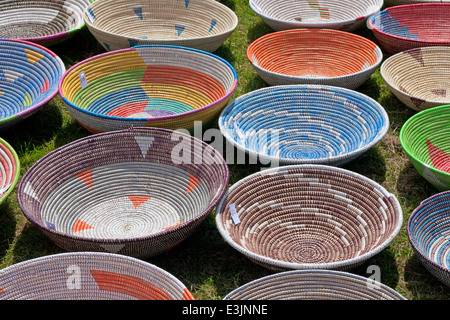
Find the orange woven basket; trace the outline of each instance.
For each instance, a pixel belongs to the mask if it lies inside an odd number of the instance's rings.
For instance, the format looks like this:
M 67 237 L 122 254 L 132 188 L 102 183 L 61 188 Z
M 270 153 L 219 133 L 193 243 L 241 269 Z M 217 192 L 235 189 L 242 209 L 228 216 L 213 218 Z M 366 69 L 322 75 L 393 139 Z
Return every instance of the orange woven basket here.
M 383 57 L 381 49 L 372 41 L 352 33 L 329 29 L 293 29 L 267 34 L 254 41 L 247 49 L 247 56 L 258 74 L 270 85 L 305 84 L 312 84 L 329 85 L 355 89 L 367 80 L 380 64 Z

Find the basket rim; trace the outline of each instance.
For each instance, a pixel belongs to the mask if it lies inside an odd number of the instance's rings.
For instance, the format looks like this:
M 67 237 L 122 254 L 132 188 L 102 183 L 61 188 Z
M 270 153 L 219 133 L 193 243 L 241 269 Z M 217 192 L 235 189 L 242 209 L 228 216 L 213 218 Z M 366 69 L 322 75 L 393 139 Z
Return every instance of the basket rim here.
M 390 38 L 406 41 L 413 43 L 434 44 L 438 45 L 439 44 L 443 44 L 450 43 L 450 41 L 428 40 L 412 39 L 410 38 L 397 36 L 383 31 L 379 29 L 374 25 L 373 20 L 375 19 L 384 12 L 394 9 L 394 10 L 399 7 L 412 7 L 435 6 L 450 6 L 450 3 L 415 3 L 417 4 L 412 4 L 400 5 L 387 8 L 379 12 L 374 14 L 368 18 L 367 23 L 367 27 L 374 32 L 375 32 Z
M 326 162 L 334 162 L 349 158 L 353 156 L 361 154 L 370 149 L 383 139 L 389 128 L 390 121 L 386 110 L 375 100 L 359 92 L 350 89 L 328 85 L 308 84 L 295 84 L 291 85 L 280 85 L 264 87 L 247 93 L 238 97 L 232 101 L 222 110 L 218 120 L 219 128 L 226 140 L 238 149 L 251 155 L 256 156 L 271 161 L 281 161 L 284 163 L 295 165 L 296 164 L 326 164 Z M 321 89 L 323 88 L 328 89 L 339 90 L 359 96 L 363 97 L 374 105 L 377 106 L 385 122 L 383 129 L 378 132 L 377 137 L 368 144 L 363 147 L 341 155 L 326 158 L 304 159 L 300 159 L 284 158 L 267 155 L 265 155 L 243 146 L 232 139 L 223 124 L 224 114 L 233 109 L 235 102 L 239 102 L 246 99 L 249 96 L 276 89 L 288 88 L 286 89 L 293 88 L 291 87 Z
M 418 211 L 426 207 L 426 202 L 433 199 L 441 196 L 450 195 L 450 190 L 446 190 L 448 191 L 443 191 L 435 194 L 421 201 L 421 202 L 412 212 L 409 217 L 407 222 L 406 229 L 409 241 L 415 251 L 430 264 L 434 267 L 448 273 L 450 272 L 450 269 L 446 268 L 443 266 L 438 264 L 427 256 L 423 251 L 418 248 L 415 242 L 412 238 L 411 232 L 411 228 L 413 223 L 414 218 Z
M 397 86 L 393 85 L 391 81 L 385 76 L 385 71 L 387 62 L 393 60 L 398 57 L 402 54 L 419 50 L 448 50 L 450 54 L 450 47 L 444 46 L 424 46 L 426 47 L 421 47 L 408 49 L 397 53 L 392 55 L 385 60 L 381 65 L 380 70 L 380 74 L 382 77 L 384 82 L 393 88 L 394 88 L 399 91 L 401 90 Z M 435 100 L 425 100 L 416 96 L 413 95 L 407 92 L 402 92 L 402 94 L 408 97 L 422 100 L 426 103 L 436 104 L 440 104 L 444 103 L 445 104 L 450 103 L 450 98 L 448 102 L 444 102 Z
M 423 110 L 417 113 L 412 116 L 405 122 L 401 128 L 399 135 L 399 139 L 403 149 L 407 155 L 423 166 L 435 173 L 445 176 L 450 177 L 450 173 L 443 171 L 437 169 L 425 163 L 421 160 L 417 158 L 415 154 L 412 153 L 409 149 L 408 144 L 404 141 L 405 137 L 405 132 L 408 126 L 418 118 L 419 118 L 424 114 L 438 110 L 448 108 L 450 108 L 450 104 L 443 105 L 434 107 Z
M 30 42 L 34 42 L 36 41 L 38 42 L 47 43 L 51 44 L 52 41 L 58 41 L 63 39 L 60 39 L 67 35 L 71 35 L 81 30 L 86 26 L 85 22 L 81 19 L 79 24 L 75 27 L 69 30 L 67 30 L 56 33 L 49 35 L 35 37 L 15 38 L 13 39 L 26 41 Z M 98 0 L 89 0 L 90 4 Z
M 339 280 L 339 277 L 346 278 L 344 279 L 354 281 L 352 280 L 368 281 L 369 279 L 360 275 L 344 271 L 335 270 L 329 269 L 306 269 L 302 270 L 295 270 L 283 271 L 265 276 L 251 281 L 242 285 L 228 293 L 222 300 L 227 300 L 239 291 L 244 290 L 249 288 L 252 289 L 252 288 L 257 289 L 257 287 L 253 287 L 261 282 L 264 282 L 270 280 L 287 277 L 299 275 L 329 275 L 333 276 L 333 279 Z M 381 286 L 384 290 L 402 300 L 407 300 L 404 296 L 392 288 L 382 283 L 377 281 L 375 285 Z
M 0 120 L 0 128 L 2 124 L 6 124 L 10 121 L 15 119 L 24 117 L 36 111 L 46 104 L 55 97 L 58 92 L 57 86 L 54 91 L 50 92 L 47 96 L 47 98 L 38 103 L 31 106 L 22 111 L 1 119 Z M 10 39 L 0 38 L 0 41 L 9 42 L 7 41 L 21 43 L 26 45 L 30 47 L 34 47 L 39 49 L 45 51 L 54 58 L 54 62 L 61 67 L 61 74 L 63 74 L 66 70 L 65 66 L 60 57 L 54 52 L 47 48 L 42 45 L 32 42 L 19 39 Z
M 339 30 L 331 29 L 309 29 L 303 28 L 301 29 L 291 29 L 278 31 L 264 35 L 255 40 L 248 46 L 247 51 L 247 58 L 251 63 L 253 67 L 263 71 L 268 74 L 274 75 L 288 79 L 299 79 L 310 80 L 310 78 L 302 76 L 294 76 L 281 73 L 277 72 L 270 71 L 264 68 L 259 65 L 254 63 L 253 58 L 250 54 L 250 50 L 260 41 L 266 38 L 277 38 L 277 35 L 288 33 L 318 33 L 326 32 L 331 33 L 344 34 L 351 38 L 362 40 L 366 42 L 374 44 L 376 53 L 379 54 L 376 63 L 369 68 L 357 72 L 351 73 L 345 75 L 332 77 L 324 77 L 323 80 L 342 80 L 353 77 L 356 77 L 361 74 L 369 72 L 372 72 L 378 68 L 382 62 L 383 58 L 383 53 L 380 47 L 375 43 L 369 39 L 363 37 L 352 33 Z
M 201 0 L 204 2 L 208 2 L 213 3 L 219 7 L 223 6 L 225 10 L 229 12 L 229 16 L 233 18 L 233 22 L 227 30 L 220 33 L 208 36 L 204 36 L 192 37 L 180 39 L 150 39 L 159 42 L 162 44 L 171 42 L 171 43 L 180 41 L 184 42 L 185 41 L 199 40 L 199 39 L 207 41 L 216 38 L 220 37 L 234 31 L 238 24 L 238 18 L 235 12 L 221 2 L 212 0 Z M 133 40 L 142 41 L 142 38 L 125 36 L 121 34 L 115 33 L 110 32 L 99 28 L 93 25 L 90 20 L 87 16 L 87 11 L 97 4 L 103 0 L 89 0 L 93 2 L 86 8 L 83 14 L 83 18 L 86 26 L 95 30 L 102 33 L 118 38 L 130 39 Z
M 117 238 L 112 239 L 108 238 L 90 238 L 73 235 L 54 230 L 41 223 L 36 219 L 25 209 L 21 194 L 29 174 L 41 164 L 51 158 L 53 154 L 63 152 L 69 150 L 72 146 L 91 141 L 97 138 L 109 135 L 114 135 L 127 133 L 136 130 L 144 130 L 150 132 L 154 131 L 161 132 L 170 133 L 175 131 L 169 129 L 150 127 L 129 127 L 131 128 L 119 130 L 103 132 L 87 136 L 68 143 L 50 152 L 39 159 L 27 170 L 20 181 L 18 186 L 17 199 L 22 211 L 28 220 L 35 226 L 52 234 L 64 237 L 68 239 L 84 242 L 96 243 L 123 244 L 150 240 L 168 234 L 177 232 L 209 215 L 225 193 L 229 182 L 229 170 L 224 158 L 220 156 L 223 165 L 225 176 L 224 174 L 222 190 L 216 194 L 205 209 L 193 218 L 180 225 L 177 225 L 170 229 L 162 231 L 145 236 L 121 239 Z M 204 146 L 209 145 L 193 136 L 177 130 L 177 134 L 192 139 Z
M 384 187 L 372 180 L 358 173 L 345 169 L 333 166 L 312 164 L 302 164 L 298 165 L 289 165 L 281 167 L 277 167 L 254 173 L 238 181 L 229 188 L 219 203 L 216 208 L 215 221 L 219 232 L 223 238 L 229 245 L 242 254 L 247 257 L 253 258 L 266 264 L 287 269 L 298 269 L 302 270 L 313 269 L 336 269 L 348 267 L 358 262 L 362 262 L 374 256 L 386 248 L 399 233 L 402 227 L 403 221 L 403 211 L 397 198 L 391 193 L 387 191 Z M 380 244 L 374 249 L 360 256 L 341 261 L 324 263 L 300 263 L 281 261 L 258 254 L 256 254 L 236 244 L 227 234 L 227 232 L 221 223 L 220 218 L 222 207 L 226 201 L 229 193 L 248 180 L 260 175 L 281 173 L 284 171 L 303 168 L 328 170 L 342 173 L 353 176 L 366 182 L 375 187 L 386 196 L 392 198 L 399 213 L 395 228 L 391 234 L 384 242 Z
M 197 49 L 179 46 L 167 45 L 141 45 L 128 48 L 105 52 L 86 59 L 74 65 L 65 72 L 60 79 L 58 86 L 58 90 L 59 94 L 65 103 L 76 110 L 87 115 L 108 120 L 130 122 L 132 123 L 137 121 L 150 123 L 156 121 L 170 120 L 180 118 L 201 112 L 214 106 L 230 98 L 230 97 L 234 92 L 237 86 L 238 76 L 236 71 L 230 63 L 224 59 L 212 53 Z M 71 102 L 64 96 L 62 87 L 65 79 L 72 70 L 84 64 L 103 57 L 106 56 L 134 50 L 137 48 L 171 48 L 184 51 L 193 51 L 215 59 L 227 66 L 234 76 L 234 81 L 231 87 L 223 97 L 207 105 L 200 108 L 179 114 L 169 115 L 159 117 L 139 118 L 130 117 L 128 118 L 100 114 L 80 108 Z
M 16 166 L 16 170 L 14 173 L 14 178 L 12 182 L 8 188 L 4 193 L 0 195 L 0 204 L 5 200 L 15 187 L 17 184 L 20 178 L 20 172 L 21 166 L 19 158 L 17 153 L 13 147 L 7 141 L 0 137 L 0 144 L 3 144 L 11 153 L 13 155 Z
M 294 25 L 298 28 L 299 27 L 305 27 L 336 26 L 336 27 L 347 24 L 352 23 L 352 24 L 358 21 L 366 19 L 375 14 L 383 7 L 384 0 L 377 0 L 377 5 L 373 12 L 367 13 L 366 15 L 352 19 L 342 20 L 336 22 L 330 23 L 306 23 L 290 21 L 285 20 L 275 19 L 270 16 L 264 14 L 257 9 L 254 4 L 253 0 L 249 0 L 249 4 L 252 10 L 259 16 L 270 21 L 286 24 Z M 364 4 L 364 0 L 360 2 Z

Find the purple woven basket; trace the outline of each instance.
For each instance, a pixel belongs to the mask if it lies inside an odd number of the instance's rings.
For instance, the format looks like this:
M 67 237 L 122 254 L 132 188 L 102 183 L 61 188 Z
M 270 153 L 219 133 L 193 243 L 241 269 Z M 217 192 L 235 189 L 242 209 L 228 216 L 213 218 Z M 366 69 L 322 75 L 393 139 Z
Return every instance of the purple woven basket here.
M 86 137 L 56 149 L 35 163 L 24 175 L 18 187 L 18 201 L 25 216 L 59 246 L 69 251 L 96 251 L 122 254 L 142 258 L 156 255 L 170 249 L 191 235 L 217 204 L 227 187 L 229 176 L 228 168 L 223 157 L 207 144 L 189 135 L 167 129 L 145 128 L 131 128 L 126 130 L 109 132 Z

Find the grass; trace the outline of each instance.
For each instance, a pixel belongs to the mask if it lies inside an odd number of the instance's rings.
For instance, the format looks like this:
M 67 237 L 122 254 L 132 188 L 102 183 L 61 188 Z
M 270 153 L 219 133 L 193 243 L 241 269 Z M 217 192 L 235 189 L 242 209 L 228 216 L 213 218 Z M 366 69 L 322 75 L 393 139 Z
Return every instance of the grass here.
M 397 100 L 384 84 L 377 70 L 370 79 L 357 90 L 377 100 L 387 110 L 390 120 L 390 128 L 388 134 L 378 145 L 344 168 L 360 173 L 379 183 L 399 199 L 404 215 L 404 227 L 389 247 L 351 272 L 368 277 L 368 266 L 375 265 L 381 268 L 381 281 L 396 290 L 407 298 L 417 300 L 437 300 L 450 298 L 450 293 L 446 287 L 429 274 L 415 256 L 409 243 L 405 228 L 410 213 L 424 199 L 438 192 L 422 178 L 411 165 L 401 147 L 398 137 L 401 126 L 414 112 Z M 249 261 L 223 241 L 216 228 L 213 213 L 194 235 L 170 251 L 146 260 L 159 266 L 176 276 L 190 289 L 196 299 L 209 300 L 222 299 L 228 292 L 250 281 L 271 273 L 267 270 Z M 21 163 L 21 174 L 25 173 L 32 164 L 46 154 L 58 147 L 89 134 L 71 116 L 65 109 L 61 97 L 57 96 L 39 112 L 2 135 L 18 152 Z M 37 257 L 63 252 L 28 222 L 21 211 L 14 191 L 0 207 L 0 268 Z M 246 0 L 227 0 L 222 2 L 235 11 L 240 21 L 234 33 L 215 53 L 230 62 L 238 72 L 239 82 L 233 98 L 266 85 L 252 68 L 246 57 L 246 48 L 254 39 L 273 31 L 253 13 Z M 104 51 L 87 30 L 85 30 L 68 41 L 51 49 L 63 59 L 67 68 L 80 61 Z M 230 184 L 260 169 L 258 165 L 230 165 Z M 357 33 L 375 41 L 369 30 L 363 28 Z

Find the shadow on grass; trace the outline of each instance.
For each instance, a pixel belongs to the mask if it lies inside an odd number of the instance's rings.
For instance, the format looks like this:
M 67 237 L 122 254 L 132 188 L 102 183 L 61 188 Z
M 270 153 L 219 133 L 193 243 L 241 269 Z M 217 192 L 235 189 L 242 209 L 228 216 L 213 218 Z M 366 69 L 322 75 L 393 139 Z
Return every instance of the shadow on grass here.
M 360 157 L 345 165 L 341 168 L 348 170 L 358 173 L 368 178 L 373 180 L 379 184 L 381 184 L 385 181 L 386 177 L 386 164 L 384 159 L 377 147 L 373 147 L 360 156 Z
M 14 240 L 15 236 L 16 224 L 16 220 L 11 206 L 9 202 L 9 199 L 5 199 L 3 203 L 0 206 L 0 261 L 6 254 L 10 247 L 10 245 Z M 8 197 L 15 195 L 12 192 Z

